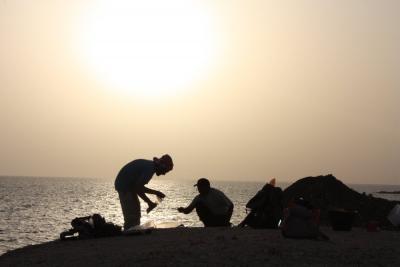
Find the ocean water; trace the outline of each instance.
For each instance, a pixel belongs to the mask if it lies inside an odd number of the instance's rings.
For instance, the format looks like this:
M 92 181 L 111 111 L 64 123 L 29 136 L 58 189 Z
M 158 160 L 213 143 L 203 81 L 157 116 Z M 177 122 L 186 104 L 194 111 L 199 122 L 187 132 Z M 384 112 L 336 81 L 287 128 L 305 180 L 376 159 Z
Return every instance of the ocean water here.
M 0 255 L 11 249 L 58 239 L 61 232 L 71 228 L 70 222 L 73 218 L 99 213 L 103 215 L 107 220 L 123 226 L 123 219 L 117 192 L 114 189 L 113 180 L 108 180 L 81 178 L 51 178 L 29 177 L 0 177 Z M 196 181 L 176 181 L 158 177 L 150 182 L 148 186 L 161 191 L 167 195 L 164 201 L 149 214 L 145 212 L 147 205 L 142 202 L 142 223 L 152 220 L 156 223 L 167 222 L 179 222 L 186 226 L 202 226 L 197 217 L 195 211 L 187 215 L 178 213 L 176 209 L 181 206 L 187 206 L 197 193 L 197 189 L 193 185 Z M 231 221 L 235 226 L 246 216 L 245 203 L 265 184 L 254 182 L 225 182 L 212 182 L 212 186 L 221 190 L 234 202 L 235 208 Z M 371 193 L 375 196 L 400 201 L 400 195 L 386 195 L 374 193 L 381 190 L 393 191 L 400 190 L 400 186 L 376 185 L 348 185 L 359 192 Z M 277 186 L 284 188 L 290 184 L 285 183 L 281 184 Z

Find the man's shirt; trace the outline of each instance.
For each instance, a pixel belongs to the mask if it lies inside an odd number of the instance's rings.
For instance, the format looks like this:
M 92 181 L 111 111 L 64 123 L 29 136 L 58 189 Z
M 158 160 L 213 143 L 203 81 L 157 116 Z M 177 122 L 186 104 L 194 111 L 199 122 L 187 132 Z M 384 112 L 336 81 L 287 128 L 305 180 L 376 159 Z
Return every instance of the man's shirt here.
M 152 160 L 138 159 L 131 162 L 127 164 L 121 169 L 116 178 L 115 183 L 115 189 L 120 192 L 134 191 L 135 190 L 142 187 L 150 181 L 155 172 L 155 164 Z
M 210 188 L 210 191 L 205 195 L 197 195 L 189 206 L 194 208 L 200 203 L 201 203 L 211 210 L 210 211 L 217 215 L 223 215 L 227 213 L 232 205 L 233 205 L 229 198 L 222 192 L 219 190 L 214 188 Z

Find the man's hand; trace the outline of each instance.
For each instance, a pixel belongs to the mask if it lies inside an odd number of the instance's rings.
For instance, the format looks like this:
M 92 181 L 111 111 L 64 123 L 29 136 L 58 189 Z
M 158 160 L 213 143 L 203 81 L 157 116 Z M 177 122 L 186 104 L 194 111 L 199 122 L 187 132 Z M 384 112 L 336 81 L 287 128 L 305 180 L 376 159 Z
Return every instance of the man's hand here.
M 159 191 L 158 190 L 155 194 L 156 196 L 162 199 L 165 198 L 166 195 L 163 193 Z
M 150 213 L 157 205 L 156 203 L 152 202 L 148 202 L 148 207 L 146 211 L 148 212 L 146 213 Z
M 185 208 L 181 207 L 180 207 L 176 209 L 179 211 L 177 212 L 184 213 L 185 213 Z

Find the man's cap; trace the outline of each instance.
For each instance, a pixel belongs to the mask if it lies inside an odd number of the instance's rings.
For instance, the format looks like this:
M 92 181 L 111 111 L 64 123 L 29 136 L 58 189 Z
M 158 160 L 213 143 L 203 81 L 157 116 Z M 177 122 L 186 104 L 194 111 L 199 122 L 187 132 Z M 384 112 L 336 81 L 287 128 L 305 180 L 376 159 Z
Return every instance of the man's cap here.
M 202 185 L 206 185 L 210 186 L 210 183 L 208 179 L 204 178 L 199 178 L 201 179 L 198 179 L 197 183 L 193 185 L 196 186 Z

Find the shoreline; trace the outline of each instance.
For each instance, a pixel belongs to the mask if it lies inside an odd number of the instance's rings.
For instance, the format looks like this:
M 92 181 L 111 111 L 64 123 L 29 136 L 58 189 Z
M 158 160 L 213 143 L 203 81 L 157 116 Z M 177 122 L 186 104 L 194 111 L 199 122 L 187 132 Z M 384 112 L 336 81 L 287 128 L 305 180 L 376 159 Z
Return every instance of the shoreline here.
M 279 230 L 242 228 L 182 228 L 156 229 L 150 234 L 70 241 L 61 241 L 57 240 L 37 245 L 33 245 L 10 251 L 0 256 L 0 266 L 7 266 L 118 266 L 261 266 L 267 264 L 273 266 L 352 266 L 356 265 L 365 266 L 394 266 L 400 263 L 400 231 L 392 231 L 368 232 L 363 228 L 354 228 L 348 232 L 340 232 L 334 231 L 327 227 L 321 227 L 321 231 L 330 237 L 330 241 L 285 239 Z

